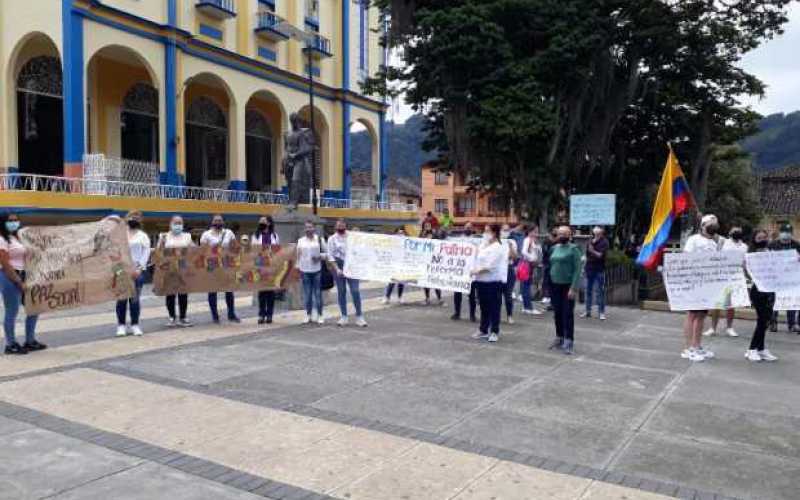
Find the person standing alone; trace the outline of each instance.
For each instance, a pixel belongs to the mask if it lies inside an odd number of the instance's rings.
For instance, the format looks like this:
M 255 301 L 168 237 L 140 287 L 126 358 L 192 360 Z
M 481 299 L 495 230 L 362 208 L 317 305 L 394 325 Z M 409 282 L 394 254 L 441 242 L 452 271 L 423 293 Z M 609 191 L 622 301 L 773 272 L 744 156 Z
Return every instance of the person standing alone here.
M 610 245 L 608 240 L 605 235 L 605 231 L 602 227 L 596 226 L 593 230 L 593 239 L 588 243 L 586 251 L 586 263 L 585 267 L 586 279 L 586 311 L 580 316 L 586 318 L 590 318 L 595 289 L 597 293 L 597 298 L 598 316 L 600 320 L 606 320 L 605 310 L 606 264 L 606 258 Z
M 581 276 L 581 252 L 577 245 L 571 242 L 572 232 L 568 226 L 557 227 L 555 243 L 551 248 L 549 257 L 551 282 L 550 287 L 556 333 L 556 338 L 549 349 L 560 348 L 565 354 L 572 355 L 574 346 L 574 307 Z
M 368 325 L 363 315 L 359 280 L 347 278 L 344 274 L 345 263 L 347 259 L 347 227 L 344 219 L 339 219 L 336 223 L 336 230 L 335 234 L 328 238 L 328 256 L 329 262 L 335 267 L 335 281 L 341 315 L 338 326 L 346 326 L 349 322 L 347 308 L 347 288 L 349 288 L 356 314 L 356 324 L 361 327 L 367 327 Z

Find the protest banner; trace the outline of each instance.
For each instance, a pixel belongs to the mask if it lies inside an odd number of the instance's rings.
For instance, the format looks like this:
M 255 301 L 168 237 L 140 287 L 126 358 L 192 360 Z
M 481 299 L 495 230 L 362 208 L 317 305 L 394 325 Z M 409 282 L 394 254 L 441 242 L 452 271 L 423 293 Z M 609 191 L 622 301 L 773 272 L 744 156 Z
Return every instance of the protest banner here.
M 349 278 L 382 282 L 403 282 L 410 285 L 459 292 L 469 293 L 471 285 L 470 272 L 474 265 L 478 247 L 475 243 L 462 240 L 437 240 L 354 232 L 348 232 L 348 254 L 343 273 Z
M 152 259 L 154 266 L 153 291 L 157 296 L 206 292 L 275 290 L 285 288 L 294 268 L 296 247 L 292 244 L 285 246 L 244 246 L 238 245 L 226 248 L 204 246 L 183 248 L 157 248 L 153 253 Z
M 774 307 L 774 311 L 796 311 L 800 310 L 800 287 L 792 289 L 784 290 L 776 293 L 776 297 Z
M 746 263 L 748 272 L 759 290 L 763 292 L 781 292 L 800 288 L 800 263 L 798 259 L 798 253 L 794 250 L 757 252 L 746 254 Z
M 616 212 L 615 208 L 616 200 L 616 195 L 612 194 L 598 194 L 594 195 L 570 195 L 570 224 L 574 226 L 607 225 L 615 225 L 615 218 Z
M 669 253 L 664 256 L 663 274 L 670 307 L 674 311 L 724 309 L 732 307 L 750 307 L 749 295 L 742 265 L 742 255 L 738 252 L 694 252 L 692 253 Z
M 125 299 L 134 295 L 135 290 L 132 278 L 133 266 L 130 255 L 127 225 L 118 217 L 109 217 L 96 222 L 56 226 L 44 226 L 26 227 L 19 232 L 19 239 L 26 248 L 26 280 L 25 303 L 26 313 L 32 315 Z

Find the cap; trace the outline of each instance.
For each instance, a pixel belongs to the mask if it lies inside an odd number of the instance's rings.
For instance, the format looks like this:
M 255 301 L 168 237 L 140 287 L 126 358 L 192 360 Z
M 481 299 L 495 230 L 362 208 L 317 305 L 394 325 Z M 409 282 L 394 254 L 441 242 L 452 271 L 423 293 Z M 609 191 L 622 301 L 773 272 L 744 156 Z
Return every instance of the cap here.
M 705 227 L 711 224 L 715 224 L 719 222 L 716 216 L 712 214 L 707 214 L 702 217 L 701 222 L 701 227 Z

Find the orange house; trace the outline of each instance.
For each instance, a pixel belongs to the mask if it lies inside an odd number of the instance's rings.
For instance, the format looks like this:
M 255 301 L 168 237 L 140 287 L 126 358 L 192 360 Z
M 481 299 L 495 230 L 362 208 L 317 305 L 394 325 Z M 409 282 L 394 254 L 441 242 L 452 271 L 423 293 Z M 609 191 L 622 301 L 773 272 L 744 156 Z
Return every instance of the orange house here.
M 471 190 L 462 175 L 457 173 L 439 171 L 433 164 L 424 164 L 421 171 L 422 201 L 420 207 L 420 216 L 424 217 L 429 211 L 439 216 L 447 209 L 453 218 L 456 226 L 462 226 L 468 222 L 479 225 L 497 223 L 501 224 L 506 223 L 513 225 L 518 223 L 519 219 L 513 212 L 509 213 L 501 204 L 496 196 L 490 193 L 481 193 Z

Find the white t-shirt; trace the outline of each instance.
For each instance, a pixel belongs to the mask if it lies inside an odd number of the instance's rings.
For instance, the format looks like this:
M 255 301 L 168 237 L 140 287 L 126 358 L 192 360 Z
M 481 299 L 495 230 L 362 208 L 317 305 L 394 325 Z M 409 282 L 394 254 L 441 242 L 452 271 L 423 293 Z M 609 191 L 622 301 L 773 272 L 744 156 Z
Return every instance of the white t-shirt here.
M 3 237 L 0 236 L 0 250 L 3 250 L 7 252 L 9 256 L 9 265 L 15 270 L 21 271 L 24 270 L 25 248 L 19 240 L 14 236 L 10 234 L 10 241 L 6 241 Z
M 250 241 L 252 246 L 258 246 L 263 244 L 262 239 L 262 233 L 254 233 L 251 237 Z M 279 245 L 279 238 L 277 234 L 273 232 L 271 235 L 271 241 L 268 243 L 271 245 Z
M 235 238 L 234 233 L 229 229 L 223 229 L 219 232 L 212 228 L 212 229 L 207 230 L 201 235 L 200 242 L 201 245 L 207 245 L 213 247 L 219 246 L 228 247 Z
M 301 272 L 308 273 L 315 273 L 321 271 L 322 260 L 327 258 L 326 253 L 326 244 L 316 235 L 311 239 L 305 236 L 301 237 L 297 243 L 297 265 Z
M 328 256 L 330 261 L 334 262 L 338 259 L 343 261 L 346 259 L 347 249 L 347 234 L 340 235 L 338 232 L 329 237 L 327 242 Z
M 190 233 L 183 232 L 177 235 L 171 232 L 163 233 L 160 236 L 160 240 L 159 244 L 165 248 L 186 248 L 194 245 Z
M 507 277 L 506 257 L 508 253 L 509 246 L 496 242 L 482 246 L 477 254 L 476 269 L 489 269 L 477 275 L 474 281 L 483 282 L 505 282 Z
M 689 237 L 682 251 L 687 253 L 694 252 L 715 252 L 720 251 L 720 246 L 717 240 L 706 237 L 700 234 L 696 234 Z
M 129 245 L 134 266 L 137 270 L 145 270 L 148 264 L 151 251 L 150 244 L 150 240 L 146 233 L 139 229 L 128 232 Z
M 523 243 L 523 247 L 521 251 L 522 258 L 528 262 L 532 264 L 537 265 L 541 262 L 542 256 L 542 250 L 541 246 L 529 237 L 526 237 Z
M 724 251 L 735 251 L 745 253 L 747 253 L 748 249 L 748 245 L 742 241 L 738 242 L 738 243 L 731 239 L 727 239 L 723 242 L 721 250 Z

